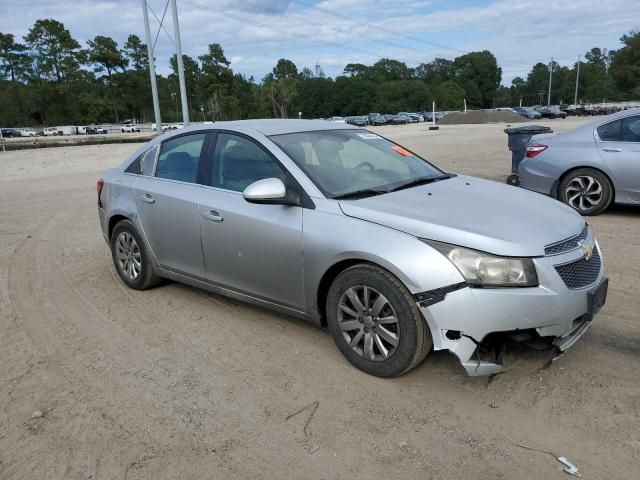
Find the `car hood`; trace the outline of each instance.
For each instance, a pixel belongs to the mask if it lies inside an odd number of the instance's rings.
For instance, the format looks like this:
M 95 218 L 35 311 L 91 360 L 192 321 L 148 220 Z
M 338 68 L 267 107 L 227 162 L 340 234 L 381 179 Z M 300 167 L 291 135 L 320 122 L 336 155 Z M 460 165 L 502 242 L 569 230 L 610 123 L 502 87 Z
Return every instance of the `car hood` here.
M 545 196 L 496 182 L 465 176 L 457 176 L 452 178 L 425 185 L 358 200 L 342 200 L 339 205 L 345 215 L 389 227 L 418 237 L 463 246 L 503 256 L 543 256 L 545 246 L 579 234 L 585 226 L 581 216 L 564 204 Z

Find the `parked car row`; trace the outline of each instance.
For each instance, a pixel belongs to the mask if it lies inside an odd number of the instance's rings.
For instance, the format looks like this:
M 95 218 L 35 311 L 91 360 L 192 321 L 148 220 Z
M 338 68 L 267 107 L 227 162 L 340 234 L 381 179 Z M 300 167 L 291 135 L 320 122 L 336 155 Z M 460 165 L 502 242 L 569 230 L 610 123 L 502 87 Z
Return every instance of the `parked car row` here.
M 607 115 L 619 112 L 628 109 L 628 107 L 615 107 L 593 106 L 566 106 L 564 107 L 559 107 L 562 109 L 570 116 L 586 116 Z
M 350 124 L 355 126 L 362 127 L 370 125 L 376 126 L 387 125 L 402 125 L 427 121 L 431 122 L 434 116 L 433 112 L 400 112 L 396 114 L 390 114 L 370 113 L 367 115 L 345 117 L 335 116 L 325 119 L 333 122 Z M 445 112 L 435 112 L 435 120 L 438 121 L 445 116 Z
M 559 118 L 563 119 L 569 116 L 585 116 L 608 115 L 628 109 L 628 107 L 615 107 L 593 106 L 569 106 L 565 105 L 555 106 L 545 106 L 540 105 L 532 107 L 524 107 L 520 106 L 511 108 L 510 110 L 528 119 L 534 119 L 547 118 L 552 119 Z
M 3 138 L 26 137 L 33 137 L 37 136 L 37 132 L 35 130 L 28 128 L 2 128 L 1 133 Z
M 173 124 L 163 122 L 161 125 L 162 132 L 173 130 L 176 130 L 184 127 L 184 123 L 171 123 Z M 156 123 L 152 123 L 151 126 L 151 130 L 153 131 L 157 131 L 157 128 Z M 139 131 L 141 130 L 137 130 L 135 131 Z

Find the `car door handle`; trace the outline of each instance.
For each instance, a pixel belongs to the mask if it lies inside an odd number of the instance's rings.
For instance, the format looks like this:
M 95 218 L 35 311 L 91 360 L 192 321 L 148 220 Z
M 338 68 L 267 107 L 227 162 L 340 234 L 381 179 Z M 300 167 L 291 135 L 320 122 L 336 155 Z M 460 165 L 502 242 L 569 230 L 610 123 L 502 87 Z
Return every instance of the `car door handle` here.
M 617 153 L 622 152 L 622 150 L 623 149 L 619 148 L 606 147 L 601 149 L 606 152 Z
M 145 194 L 140 198 L 145 202 L 151 204 L 155 203 L 155 199 L 149 194 Z
M 210 210 L 203 212 L 203 216 L 209 220 L 215 222 L 221 222 L 223 221 L 223 217 L 217 211 L 213 210 Z

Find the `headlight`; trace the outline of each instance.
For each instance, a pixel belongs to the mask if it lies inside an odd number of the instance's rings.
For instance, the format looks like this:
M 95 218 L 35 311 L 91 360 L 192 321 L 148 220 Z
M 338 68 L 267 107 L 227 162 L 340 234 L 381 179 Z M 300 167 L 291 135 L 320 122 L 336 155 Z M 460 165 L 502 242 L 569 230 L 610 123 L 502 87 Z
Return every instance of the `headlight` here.
M 435 248 L 448 258 L 460 272 L 468 284 L 486 287 L 533 287 L 539 285 L 535 267 L 531 258 L 501 257 L 478 251 L 454 245 L 433 241 L 420 239 L 424 242 Z

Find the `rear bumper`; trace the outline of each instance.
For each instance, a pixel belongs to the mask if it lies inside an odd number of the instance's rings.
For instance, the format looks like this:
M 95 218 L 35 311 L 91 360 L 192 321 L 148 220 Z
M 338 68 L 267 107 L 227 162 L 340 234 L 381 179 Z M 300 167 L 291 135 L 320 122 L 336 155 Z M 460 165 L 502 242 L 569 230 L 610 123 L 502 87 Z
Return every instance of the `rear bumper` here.
M 527 288 L 504 288 L 500 289 L 464 288 L 446 294 L 443 300 L 428 306 L 423 302 L 417 303 L 431 331 L 435 350 L 448 350 L 455 354 L 469 375 L 488 375 L 500 373 L 504 367 L 496 361 L 482 361 L 478 355 L 480 347 L 488 336 L 533 330 L 537 336 L 547 339 L 554 346 L 563 351 L 574 345 L 586 333 L 598 311 L 591 311 L 590 295 L 605 281 L 603 263 L 595 283 L 580 289 L 568 289 L 553 266 L 581 258 L 581 250 L 564 254 L 534 259 L 540 283 L 539 287 Z
M 536 161 L 536 158 L 525 158 L 520 162 L 517 173 L 520 179 L 520 186 L 528 190 L 556 197 L 557 183 L 557 179 L 561 176 L 562 172 L 545 162 L 540 161 Z

